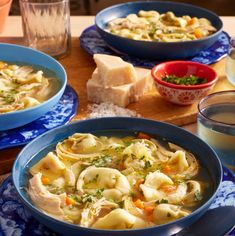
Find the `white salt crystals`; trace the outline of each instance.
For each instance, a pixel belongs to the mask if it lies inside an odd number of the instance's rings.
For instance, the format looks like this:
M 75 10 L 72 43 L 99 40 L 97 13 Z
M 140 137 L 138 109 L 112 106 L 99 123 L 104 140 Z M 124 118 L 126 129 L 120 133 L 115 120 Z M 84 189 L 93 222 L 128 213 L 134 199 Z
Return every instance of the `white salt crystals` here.
M 93 118 L 110 117 L 118 117 L 116 116 L 123 117 L 140 117 L 140 115 L 135 111 L 133 111 L 129 109 L 120 107 L 112 103 L 106 102 L 102 102 L 104 103 L 96 104 L 92 104 L 88 105 L 88 110 L 90 111 L 90 115 L 89 113 L 88 118 Z

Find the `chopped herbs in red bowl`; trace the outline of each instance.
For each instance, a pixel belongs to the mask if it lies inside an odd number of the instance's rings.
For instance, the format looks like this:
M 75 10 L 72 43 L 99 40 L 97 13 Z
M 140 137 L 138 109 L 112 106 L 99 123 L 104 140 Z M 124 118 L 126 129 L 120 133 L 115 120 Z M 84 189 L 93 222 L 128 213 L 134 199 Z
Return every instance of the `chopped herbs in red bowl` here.
M 162 80 L 169 83 L 180 85 L 187 85 L 185 86 L 196 85 L 203 84 L 207 82 L 207 79 L 193 75 L 185 76 L 181 77 L 174 75 L 167 75 L 162 77 Z
M 157 88 L 161 96 L 162 96 L 167 100 L 174 103 L 182 105 L 188 105 L 193 103 L 207 95 L 209 91 L 214 85 L 217 80 L 217 75 L 215 71 L 210 67 L 206 65 L 195 62 L 187 61 L 172 61 L 159 64 L 152 69 L 152 75 L 154 79 Z

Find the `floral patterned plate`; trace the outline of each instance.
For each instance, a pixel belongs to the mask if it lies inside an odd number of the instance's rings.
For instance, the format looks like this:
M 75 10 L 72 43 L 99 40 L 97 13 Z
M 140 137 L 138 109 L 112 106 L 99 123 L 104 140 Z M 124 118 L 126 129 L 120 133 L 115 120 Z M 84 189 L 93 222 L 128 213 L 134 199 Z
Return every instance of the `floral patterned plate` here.
M 162 61 L 157 61 L 145 59 L 141 59 L 126 55 L 116 51 L 114 51 L 109 47 L 107 45 L 98 32 L 95 25 L 89 27 L 83 31 L 80 37 L 80 46 L 91 55 L 98 53 L 104 54 L 115 55 L 119 56 L 123 58 L 123 60 L 127 61 L 131 63 L 135 66 L 151 68 Z M 227 55 L 229 47 L 229 43 L 230 37 L 226 32 L 222 32 L 219 36 L 218 40 L 210 47 L 202 51 L 197 55 L 192 58 L 188 59 L 188 60 L 197 62 L 205 64 L 211 64 L 216 62 L 220 60 Z
M 56 234 L 54 233 L 31 216 L 30 212 L 24 207 L 18 198 L 16 191 L 13 185 L 11 176 L 9 176 L 0 187 L 0 236 L 55 236 Z M 220 189 L 216 198 L 210 207 L 212 209 L 221 206 L 231 205 L 235 206 L 235 176 L 224 166 L 223 180 Z M 235 229 L 228 235 L 232 236 L 235 235 Z
M 54 106 L 54 108 L 50 111 L 40 118 L 24 126 L 10 130 L 4 131 L 0 131 L 0 150 L 7 148 L 19 146 L 26 144 L 41 134 L 49 130 L 64 124 L 68 123 L 76 113 L 77 111 L 79 100 L 78 102 L 78 97 L 75 91 L 71 87 L 67 85 L 65 90 L 58 104 Z

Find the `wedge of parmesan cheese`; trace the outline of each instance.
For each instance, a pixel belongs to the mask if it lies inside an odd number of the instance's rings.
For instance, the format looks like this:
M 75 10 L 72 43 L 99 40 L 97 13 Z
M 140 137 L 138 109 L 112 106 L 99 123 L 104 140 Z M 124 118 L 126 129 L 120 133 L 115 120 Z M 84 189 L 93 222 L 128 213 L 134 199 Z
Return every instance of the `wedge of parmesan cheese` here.
M 87 87 L 88 101 L 96 103 L 106 102 L 110 102 L 121 107 L 126 107 L 130 102 L 131 92 L 131 88 L 132 84 L 123 85 L 119 86 L 111 87 L 102 87 L 104 86 L 100 83 L 100 79 L 97 68 L 92 75 L 92 79 L 88 80 L 87 85 Z
M 151 70 L 147 69 L 141 68 L 136 67 L 135 69 L 137 74 L 137 80 L 132 86 L 132 97 L 131 102 L 135 102 L 139 100 L 141 96 L 148 92 L 152 89 L 154 83 L 151 75 Z
M 137 75 L 133 65 L 124 61 L 119 57 L 109 55 L 101 54 L 94 54 L 94 59 L 97 66 L 100 77 L 101 78 L 100 83 L 102 83 L 104 87 L 109 87 L 122 85 L 132 83 L 136 81 L 137 79 Z
M 106 102 L 110 102 L 121 107 L 126 107 L 129 103 L 138 101 L 143 94 L 151 89 L 153 84 L 151 76 L 150 70 L 141 68 L 135 68 L 137 76 L 136 81 L 128 84 L 117 86 L 105 87 L 100 83 L 101 77 L 97 68 L 93 73 L 92 79 L 88 80 L 87 87 L 88 101 L 97 103 Z

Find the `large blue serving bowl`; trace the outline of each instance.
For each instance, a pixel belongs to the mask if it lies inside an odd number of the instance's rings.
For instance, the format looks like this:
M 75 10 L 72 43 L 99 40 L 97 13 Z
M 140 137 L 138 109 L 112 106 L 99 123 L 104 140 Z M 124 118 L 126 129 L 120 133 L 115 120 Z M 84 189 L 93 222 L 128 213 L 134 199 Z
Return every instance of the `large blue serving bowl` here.
M 183 59 L 191 57 L 197 54 L 202 50 L 211 46 L 217 39 L 222 30 L 223 24 L 219 17 L 211 11 L 189 4 L 164 1 L 138 1 L 136 2 L 132 2 L 115 5 L 107 8 L 99 12 L 96 16 L 95 21 L 98 31 L 107 44 L 112 48 L 122 53 L 141 58 L 156 59 L 160 60 L 171 59 Z M 152 42 L 129 39 L 112 34 L 106 31 L 107 23 L 115 18 L 124 17 L 131 13 L 138 13 L 139 10 L 155 10 L 164 13 L 168 11 L 172 11 L 178 16 L 187 15 L 206 18 L 211 21 L 213 26 L 217 29 L 217 32 L 207 37 L 200 39 L 191 41 L 179 42 Z
M 23 149 L 18 156 L 14 164 L 12 174 L 15 187 L 23 203 L 33 215 L 38 220 L 45 225 L 61 235 L 72 236 L 142 236 L 146 235 L 150 236 L 165 235 L 163 236 L 171 235 L 188 226 L 198 219 L 209 207 L 215 197 L 222 178 L 222 168 L 219 160 L 214 151 L 203 141 L 194 135 L 178 127 L 164 123 L 140 118 L 100 118 L 80 121 L 64 126 L 57 128 L 42 135 L 34 140 Z M 140 131 L 148 133 L 155 137 L 160 137 L 181 146 L 195 154 L 199 160 L 201 165 L 208 169 L 213 184 L 214 192 L 208 198 L 204 204 L 188 216 L 167 224 L 148 228 L 132 230 L 101 230 L 82 227 L 57 220 L 45 214 L 34 206 L 30 200 L 25 190 L 28 184 L 29 172 L 29 168 L 41 159 L 45 154 L 54 149 L 56 143 L 77 132 L 90 132 L 95 133 L 100 131 L 105 131 L 109 134 L 119 134 L 126 135 L 131 132 Z
M 22 46 L 10 44 L 0 43 L 0 61 L 6 61 L 11 63 L 24 65 L 25 64 L 40 68 L 48 71 L 53 74 L 50 76 L 56 77 L 60 82 L 60 86 L 58 90 L 55 95 L 48 100 L 34 107 L 22 110 L 1 114 L 0 115 L 0 131 L 7 130 L 22 126 L 31 122 L 37 119 L 49 111 L 54 105 L 58 103 L 65 89 L 67 81 L 67 76 L 65 71 L 61 64 L 51 57 L 46 54 L 30 48 Z

